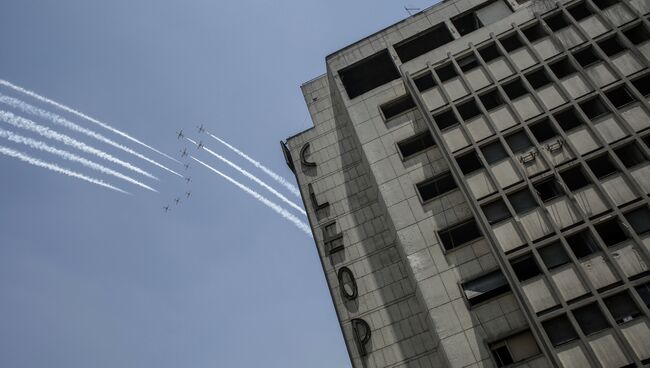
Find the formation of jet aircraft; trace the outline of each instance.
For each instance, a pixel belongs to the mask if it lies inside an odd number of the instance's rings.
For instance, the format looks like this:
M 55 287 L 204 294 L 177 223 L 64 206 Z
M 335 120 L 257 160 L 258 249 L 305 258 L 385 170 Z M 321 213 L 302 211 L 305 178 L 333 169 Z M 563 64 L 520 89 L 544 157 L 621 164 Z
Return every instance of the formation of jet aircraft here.
M 181 129 L 176 132 L 176 139 L 180 140 L 186 137 L 185 132 Z M 185 146 L 180 152 L 181 159 L 189 156 L 189 152 Z M 199 134 L 207 132 L 203 124 L 196 127 Z M 171 207 L 168 203 L 162 207 L 162 208 L 165 213 L 171 211 Z M 182 202 L 180 196 L 173 199 L 173 204 L 178 205 Z M 198 150 L 203 149 L 204 145 L 202 141 L 198 141 L 196 144 Z M 191 177 L 186 175 L 183 179 L 185 180 L 188 185 L 191 181 Z M 192 193 L 191 191 L 185 191 L 185 198 L 189 199 Z M 184 163 L 183 165 L 186 171 L 190 168 L 190 163 Z

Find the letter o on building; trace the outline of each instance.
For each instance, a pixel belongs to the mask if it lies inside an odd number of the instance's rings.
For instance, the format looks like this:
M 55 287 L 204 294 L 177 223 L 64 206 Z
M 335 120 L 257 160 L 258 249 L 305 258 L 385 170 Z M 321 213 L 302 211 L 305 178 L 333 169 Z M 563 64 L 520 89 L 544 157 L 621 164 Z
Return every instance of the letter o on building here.
M 341 267 L 338 272 L 337 275 L 341 292 L 345 299 L 349 300 L 353 300 L 357 298 L 358 294 L 358 290 L 355 278 L 352 272 L 349 268 L 345 267 Z

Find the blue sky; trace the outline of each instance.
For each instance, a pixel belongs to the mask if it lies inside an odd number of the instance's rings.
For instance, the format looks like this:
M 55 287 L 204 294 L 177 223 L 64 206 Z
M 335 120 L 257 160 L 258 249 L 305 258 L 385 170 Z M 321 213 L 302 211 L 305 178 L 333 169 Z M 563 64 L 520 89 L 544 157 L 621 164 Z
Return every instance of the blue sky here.
M 0 367 L 348 367 L 348 359 L 313 241 L 298 229 L 216 175 L 194 164 L 189 171 L 193 179 L 189 185 L 153 166 L 85 138 L 83 140 L 138 164 L 160 177 L 157 195 L 3 140 L 1 144 L 115 183 L 135 194 L 127 196 L 0 156 Z M 197 136 L 193 127 L 201 122 L 275 171 L 293 180 L 279 149 L 279 141 L 311 126 L 298 85 L 325 72 L 324 56 L 405 17 L 404 5 L 426 7 L 431 1 L 244 1 L 64 0 L 56 1 L 4 0 L 0 6 L 0 78 L 35 91 L 115 126 L 167 153 L 176 155 L 186 145 L 175 139 L 174 132 L 181 128 Z M 202 137 L 209 147 L 248 168 L 288 196 L 288 192 L 208 137 Z M 95 129 L 175 169 L 184 168 L 102 130 Z M 165 215 L 160 208 L 189 188 L 193 196 Z M 252 183 L 204 153 L 198 156 L 251 187 Z M 82 126 L 96 128 L 80 119 L 73 119 Z

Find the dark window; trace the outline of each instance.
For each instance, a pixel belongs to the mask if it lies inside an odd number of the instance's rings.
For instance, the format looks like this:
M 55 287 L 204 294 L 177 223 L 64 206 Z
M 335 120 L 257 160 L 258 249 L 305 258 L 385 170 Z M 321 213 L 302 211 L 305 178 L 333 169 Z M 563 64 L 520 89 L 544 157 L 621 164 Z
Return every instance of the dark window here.
M 475 305 L 510 291 L 510 287 L 506 279 L 500 270 L 497 270 L 466 282 L 462 284 L 463 289 L 470 306 L 475 306 Z
M 481 237 L 482 235 L 474 219 L 473 219 L 447 229 L 438 232 L 441 241 L 445 249 L 448 250 L 459 247 L 476 239 Z
M 381 105 L 380 110 L 381 109 L 384 115 L 385 119 L 389 119 L 399 115 L 411 109 L 415 108 L 415 104 L 412 99 L 410 95 L 405 95 L 396 99 L 385 104 Z
M 399 43 L 394 46 L 396 52 L 402 62 L 406 62 L 426 53 L 443 45 L 453 41 L 453 37 L 444 23 L 440 23 L 406 40 Z
M 503 87 L 506 93 L 511 100 L 513 100 L 528 93 L 521 80 L 517 79 L 507 84 Z
M 523 189 L 519 191 L 508 195 L 508 199 L 512 207 L 517 214 L 522 214 L 537 207 L 537 204 L 528 189 Z
M 647 148 L 648 147 L 650 150 L 650 134 L 645 136 L 644 136 L 641 138 L 645 144 Z
M 650 39 L 650 33 L 643 23 L 639 23 L 638 25 L 627 30 L 623 32 L 625 35 L 633 44 L 638 45 L 644 43 Z
M 485 63 L 489 63 L 491 61 L 500 57 L 501 55 L 497 46 L 493 43 L 488 46 L 484 47 L 479 50 L 478 51 L 480 55 L 483 59 Z
M 602 10 L 603 10 L 618 3 L 618 0 L 593 0 L 593 3 Z
M 504 344 L 497 347 L 493 347 L 491 351 L 498 367 L 503 367 L 514 363 L 514 361 L 507 346 Z
M 596 97 L 579 104 L 580 107 L 588 118 L 591 120 L 593 120 L 605 114 L 609 113 L 609 111 L 605 105 L 599 97 Z
M 452 64 L 448 64 L 446 65 L 435 69 L 435 71 L 442 83 L 443 82 L 444 82 L 458 76 L 456 75 L 458 75 Z
M 500 199 L 495 201 L 488 204 L 482 206 L 482 210 L 485 216 L 490 224 L 494 224 L 511 217 L 510 211 L 508 209 L 503 200 Z
M 547 36 L 547 35 L 542 26 L 538 23 L 536 23 L 536 24 L 524 30 L 523 29 L 523 33 L 528 40 L 532 43 L 542 38 Z
M 474 11 L 471 11 L 466 14 L 461 15 L 451 19 L 454 26 L 461 35 L 465 35 L 484 26 L 480 20 L 477 15 Z
M 638 235 L 642 235 L 650 232 L 650 210 L 646 207 L 641 207 L 641 208 L 628 212 L 625 216 L 627 220 L 630 224 L 632 228 L 636 233 Z
M 528 81 L 535 90 L 536 90 L 551 83 L 550 79 L 546 73 L 543 68 L 539 69 L 539 70 L 529 73 L 525 76 Z
M 636 287 L 635 288 L 641 298 L 647 307 L 650 308 L 650 283 L 645 283 L 647 284 L 640 285 Z
M 525 360 L 539 354 L 540 352 L 536 342 L 530 331 L 523 331 L 500 341 L 490 344 L 489 347 L 495 360 L 497 367 L 502 367 Z
M 512 35 L 500 40 L 503 46 L 506 50 L 506 51 L 511 52 L 523 47 L 523 43 L 519 38 L 517 34 L 516 33 Z
M 568 9 L 568 11 L 575 20 L 578 21 L 588 17 L 594 13 L 588 8 L 584 2 L 582 2 Z
M 570 108 L 554 115 L 554 117 L 560 127 L 566 132 L 570 131 L 570 130 L 583 124 L 582 119 L 578 115 L 574 108 Z
M 580 65 L 584 68 L 586 68 L 591 65 L 601 60 L 596 54 L 592 47 L 590 46 L 573 54 Z
M 541 274 L 541 272 L 533 256 L 529 254 L 529 255 L 521 257 L 512 261 L 511 262 L 515 274 L 520 282 L 525 281 Z
M 646 156 L 636 143 L 633 142 L 626 145 L 620 147 L 614 150 L 614 151 L 617 156 L 621 161 L 625 167 L 630 168 L 648 161 Z
M 546 180 L 539 183 L 534 184 L 534 187 L 540 198 L 544 203 L 553 199 L 564 195 L 564 192 L 561 187 L 559 183 L 554 179 L 549 179 L 551 180 Z
M 503 100 L 499 94 L 498 90 L 495 89 L 491 91 L 483 94 L 479 96 L 480 99 L 484 106 L 487 111 L 491 110 L 504 104 Z
M 414 136 L 402 141 L 397 143 L 398 149 L 400 150 L 403 160 L 409 157 L 419 153 L 435 145 L 435 143 L 429 131 L 425 131 Z
M 436 85 L 431 73 L 428 72 L 420 76 L 414 78 L 414 82 L 418 91 L 422 92 L 432 88 Z
M 619 53 L 626 49 L 615 36 L 599 42 L 598 41 L 598 46 L 602 49 L 605 54 L 610 57 Z
M 628 239 L 628 235 L 623 229 L 617 219 L 612 219 L 607 221 L 599 223 L 594 226 L 596 230 L 605 244 L 609 247 L 616 245 Z
M 604 302 L 617 324 L 628 322 L 641 315 L 641 313 L 636 304 L 626 291 L 618 294 L 604 299 Z
M 569 257 L 562 246 L 560 242 L 556 242 L 539 249 L 539 254 L 547 268 L 550 270 L 557 267 L 561 266 L 570 262 L 570 258 Z
M 588 336 L 597 332 L 601 331 L 610 327 L 610 326 L 602 312 L 596 303 L 591 304 L 574 310 L 573 314 L 577 322 L 584 334 Z
M 462 119 L 466 121 L 474 117 L 479 115 L 481 112 L 478 107 L 474 99 L 473 98 L 468 101 L 462 104 L 457 106 L 458 111 Z
M 453 190 L 457 188 L 457 186 L 451 174 L 448 172 L 441 175 L 431 179 L 425 181 L 416 185 L 422 201 L 427 201 Z
M 637 90 L 644 96 L 650 96 L 650 74 L 647 74 L 633 81 L 632 83 Z
M 339 71 L 342 82 L 350 99 L 352 99 L 369 91 L 401 77 L 392 59 L 387 50 L 383 50 L 375 54 L 353 64 Z
M 586 162 L 594 174 L 598 179 L 602 179 L 612 174 L 613 174 L 619 171 L 607 154 L 606 154 L 588 161 Z
M 576 166 L 559 173 L 567 187 L 571 191 L 575 191 L 591 184 L 590 180 L 586 176 L 580 166 Z
M 558 346 L 569 342 L 574 340 L 579 337 L 565 314 L 542 323 L 544 329 L 549 339 L 554 346 Z
M 565 17 L 563 16 L 562 12 L 558 12 L 558 13 L 544 19 L 544 20 L 550 28 L 554 31 L 558 31 L 568 26 L 569 24 Z
M 558 79 L 561 79 L 572 74 L 576 73 L 577 71 L 573 65 L 569 60 L 569 59 L 565 57 L 558 61 L 550 65 L 552 71 Z
M 533 146 L 531 141 L 523 130 L 520 130 L 519 132 L 509 135 L 505 139 L 511 150 L 515 153 L 521 152 L 526 150 Z
M 544 119 L 530 126 L 530 129 L 533 135 L 537 140 L 539 142 L 543 142 L 553 138 L 558 135 L 555 129 L 551 124 L 550 120 L 548 118 L 544 118 Z
M 601 250 L 591 234 L 588 230 L 583 231 L 567 237 L 566 241 L 576 257 L 580 259 L 597 252 Z
M 482 168 L 483 167 L 475 152 L 471 152 L 457 158 L 455 158 L 463 174 L 467 175 L 473 172 Z
M 458 121 L 455 116 L 452 110 L 448 110 L 441 113 L 437 114 L 433 116 L 434 120 L 440 129 L 443 130 L 452 126 L 458 125 Z
M 457 60 L 458 64 L 460 68 L 463 72 L 467 72 L 479 66 L 478 60 L 474 54 L 473 53 L 468 55 Z
M 605 94 L 608 99 L 615 107 L 619 109 L 626 105 L 635 101 L 628 89 L 624 86 L 619 86 L 621 87 L 616 88 L 605 93 Z
M 500 161 L 508 157 L 507 153 L 499 141 L 498 140 L 494 142 L 483 146 L 482 145 L 481 150 L 488 164 L 492 164 Z

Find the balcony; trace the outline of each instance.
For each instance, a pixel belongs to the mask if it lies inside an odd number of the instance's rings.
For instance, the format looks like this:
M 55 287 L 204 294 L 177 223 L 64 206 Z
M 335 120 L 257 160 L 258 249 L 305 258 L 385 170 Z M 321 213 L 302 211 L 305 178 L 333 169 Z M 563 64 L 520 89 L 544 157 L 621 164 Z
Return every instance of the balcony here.
M 574 158 L 572 154 L 564 143 L 561 138 L 554 138 L 540 143 L 543 148 L 541 151 L 546 159 L 555 166 L 557 166 Z
M 534 101 L 530 93 L 525 95 L 517 98 L 512 101 L 514 107 L 524 121 L 541 114 L 541 110 Z
M 545 60 L 550 58 L 560 53 L 561 49 L 554 43 L 550 37 L 546 37 L 539 40 L 535 41 L 532 45 L 541 57 Z
M 590 38 L 594 38 L 608 31 L 609 29 L 599 18 L 599 17 L 595 15 L 590 16 L 585 18 L 580 21 L 579 22 L 580 27 L 585 31 Z
M 621 328 L 623 334 L 630 344 L 636 355 L 640 360 L 650 359 L 650 344 L 647 343 L 650 341 L 650 324 L 647 318 L 638 318 L 630 322 L 622 325 Z
M 614 26 L 619 26 L 629 22 L 636 17 L 628 11 L 622 3 L 618 3 L 603 10 L 603 15 L 611 22 L 612 22 Z
M 497 181 L 497 184 L 502 188 L 506 188 L 510 186 L 523 180 L 523 179 L 516 169 L 513 160 L 509 158 L 507 158 L 490 166 L 490 169 Z
M 588 217 L 592 217 L 604 212 L 609 209 L 608 208 L 603 199 L 598 193 L 593 185 L 591 185 L 580 189 L 574 193 L 574 195 L 578 205 L 582 210 Z
M 564 345 L 558 347 L 557 351 L 558 357 L 563 367 L 589 367 L 592 365 L 588 359 L 583 346 L 578 342 L 573 343 Z
M 609 329 L 589 338 L 589 344 L 592 348 L 599 362 L 605 367 L 621 367 L 626 366 L 631 363 L 625 355 L 621 347 L 614 336 L 614 334 L 611 329 Z
M 630 0 L 630 3 L 640 14 L 644 15 L 650 13 L 650 3 L 646 0 Z
M 631 169 L 630 168 L 630 172 L 635 181 L 637 182 L 646 193 L 650 193 L 650 162 L 645 163 Z
M 460 124 L 453 127 L 446 129 L 442 132 L 442 137 L 449 147 L 449 149 L 453 152 L 457 151 L 469 145 L 470 143 L 469 139 L 465 135 Z
M 617 264 L 619 265 L 628 278 L 638 275 L 648 270 L 648 268 L 635 246 L 634 242 L 627 242 L 622 245 L 620 245 L 612 249 L 612 255 Z
M 617 173 L 607 177 L 603 179 L 601 183 L 606 192 L 615 204 L 618 206 L 628 203 L 638 197 L 634 192 L 625 179 L 621 173 Z
M 503 79 L 513 74 L 513 71 L 505 60 L 505 58 L 501 56 L 487 63 L 488 68 L 498 81 Z
M 571 97 L 571 98 L 575 99 L 588 93 L 592 90 L 587 84 L 583 76 L 577 73 L 575 73 L 560 80 L 561 84 L 567 91 Z
M 527 280 L 521 284 L 522 289 L 533 309 L 535 313 L 538 313 L 551 308 L 557 305 L 558 301 L 554 298 L 547 280 L 544 276 Z
M 527 47 L 522 47 L 512 52 L 511 51 L 510 56 L 516 65 L 521 71 L 531 66 L 537 64 L 532 54 Z
M 577 153 L 581 155 L 584 155 L 600 147 L 595 138 L 593 134 L 588 129 L 585 125 L 581 125 L 577 127 L 566 132 L 568 139 L 576 149 Z
M 465 73 L 465 76 L 471 88 L 476 91 L 491 84 L 485 72 L 482 67 L 477 67 Z
M 488 176 L 486 170 L 482 169 L 474 172 L 466 176 L 465 180 L 470 190 L 473 194 L 475 198 L 479 199 L 497 191 Z
M 429 111 L 432 111 L 446 104 L 439 88 L 440 87 L 434 87 L 425 91 L 421 95 Z
M 480 115 L 467 121 L 466 121 L 465 125 L 471 137 L 475 142 L 479 142 L 484 139 L 495 134 L 490 127 L 484 115 Z
M 610 114 L 605 117 L 598 118 L 597 120 L 593 121 L 596 129 L 600 134 L 607 144 L 620 140 L 628 135 L 627 134 L 613 115 Z
M 503 105 L 499 107 L 489 111 L 490 116 L 496 127 L 501 131 L 502 131 L 517 124 L 517 121 L 514 115 L 507 105 Z
M 592 65 L 585 69 L 585 72 L 589 78 L 595 82 L 599 87 L 605 86 L 617 80 L 617 79 L 609 69 L 603 62 L 599 62 Z
M 600 289 L 607 286 L 611 285 L 619 280 L 611 266 L 607 262 L 602 254 L 598 253 L 590 256 L 580 261 L 581 266 L 589 279 L 596 289 Z
M 570 264 L 565 265 L 557 268 L 550 271 L 551 278 L 565 301 L 570 301 L 588 293 L 587 289 L 579 278 L 574 265 Z
M 622 110 L 621 109 L 621 114 L 624 120 L 632 127 L 635 132 L 641 131 L 650 127 L 650 117 L 641 105 L 635 103 L 634 105 L 626 107 Z
M 499 245 L 505 253 L 518 248 L 524 244 L 524 241 L 516 230 L 513 218 L 508 220 L 495 224 L 492 228 L 496 238 Z
M 540 208 L 536 208 L 536 209 L 519 216 L 519 221 L 524 229 L 529 239 L 533 240 L 533 241 L 543 237 L 551 233 L 551 228 L 542 211 Z
M 459 77 L 455 77 L 443 83 L 443 86 L 449 97 L 452 101 L 456 100 L 467 95 L 469 92 L 465 87 Z
M 581 221 L 580 216 L 576 212 L 570 200 L 566 196 L 562 196 L 549 201 L 544 204 L 547 209 L 549 213 L 551 218 L 557 226 L 558 228 L 563 229 Z
M 620 72 L 626 76 L 633 74 L 642 69 L 643 69 L 643 66 L 639 60 L 632 54 L 630 50 L 626 50 L 612 57 L 612 63 L 618 68 Z
M 537 90 L 539 96 L 546 108 L 550 110 L 565 103 L 566 101 L 562 96 L 559 91 L 558 87 L 553 84 L 549 84 Z

